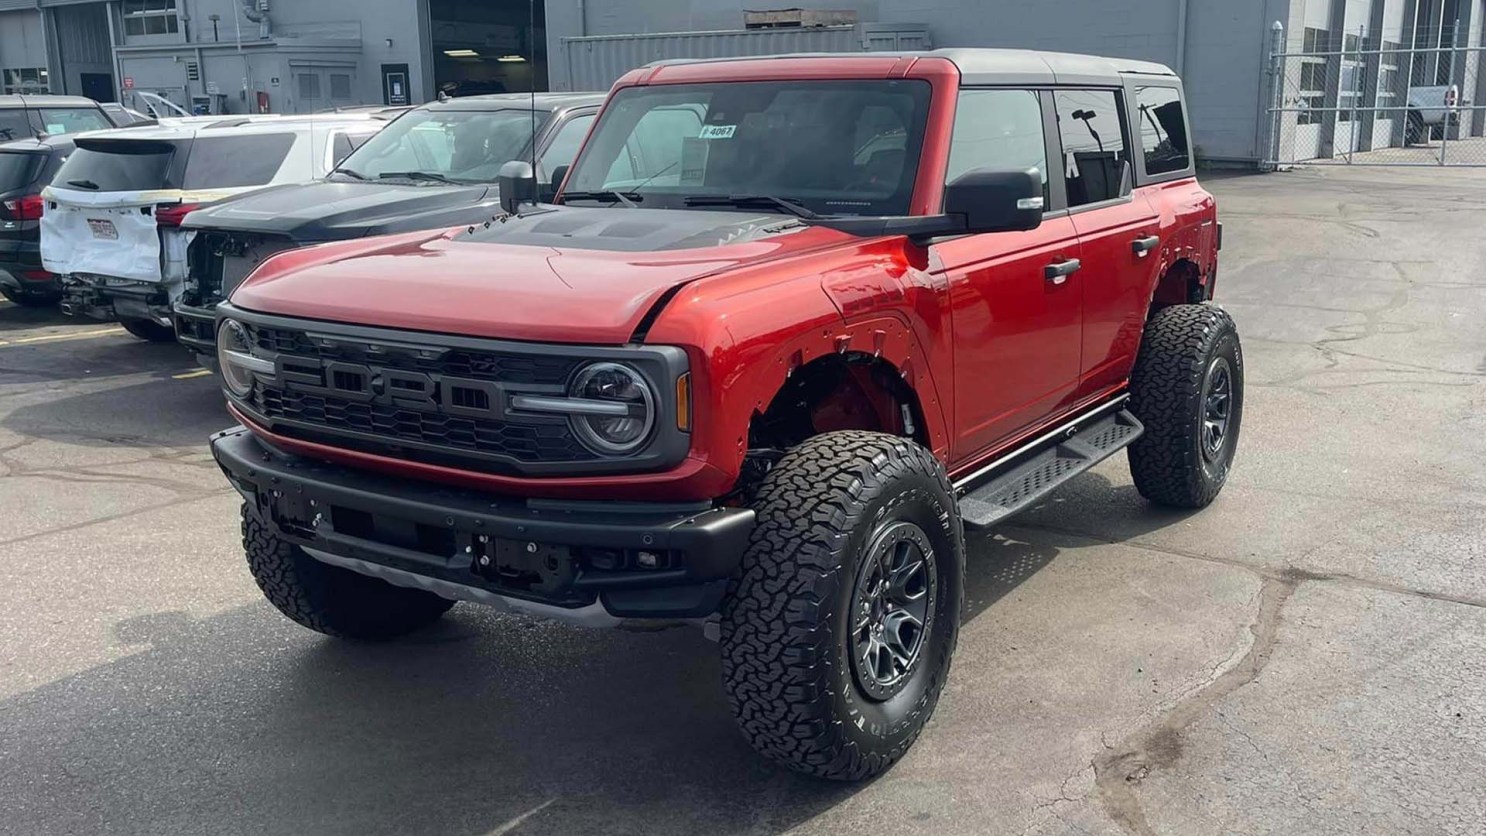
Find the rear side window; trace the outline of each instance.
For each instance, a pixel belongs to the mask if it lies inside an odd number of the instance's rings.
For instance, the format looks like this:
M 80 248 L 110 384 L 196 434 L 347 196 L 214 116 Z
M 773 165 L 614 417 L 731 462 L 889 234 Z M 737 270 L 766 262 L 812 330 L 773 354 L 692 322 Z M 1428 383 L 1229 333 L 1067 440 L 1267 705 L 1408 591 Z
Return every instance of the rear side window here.
M 53 179 L 53 184 L 60 187 L 93 191 L 135 191 L 168 188 L 167 174 L 175 148 L 171 144 L 163 142 L 105 141 L 79 147 L 71 154 Z
M 1043 116 L 1039 95 L 1032 90 L 964 90 L 959 94 L 947 173 L 947 183 L 974 169 L 1017 170 L 1035 169 L 1041 174 L 1045 205 L 1049 205 L 1048 171 Z
M 21 108 L 0 109 L 0 141 L 8 141 L 26 139 L 35 135 L 43 127 L 35 120 L 34 113 L 28 124 L 28 112 Z
M 1068 204 L 1070 208 L 1119 198 L 1124 167 L 1130 159 L 1124 140 L 1119 92 L 1104 90 L 1059 90 L 1054 93 L 1059 129 L 1064 157 Z
M 37 120 L 48 134 L 56 135 L 113 128 L 112 124 L 100 110 L 92 108 L 39 108 Z
M 36 178 L 45 157 L 37 154 L 17 153 L 0 153 L 0 192 L 9 192 L 21 189 L 31 184 Z
M 1136 92 L 1139 124 L 1136 128 L 1140 134 L 1146 174 L 1155 175 L 1185 170 L 1191 165 L 1188 140 L 1182 103 L 1177 90 L 1167 87 L 1141 87 Z
M 268 184 L 278 172 L 294 143 L 295 134 L 283 133 L 199 138 L 193 142 L 186 164 L 182 188 L 186 190 L 258 186 Z

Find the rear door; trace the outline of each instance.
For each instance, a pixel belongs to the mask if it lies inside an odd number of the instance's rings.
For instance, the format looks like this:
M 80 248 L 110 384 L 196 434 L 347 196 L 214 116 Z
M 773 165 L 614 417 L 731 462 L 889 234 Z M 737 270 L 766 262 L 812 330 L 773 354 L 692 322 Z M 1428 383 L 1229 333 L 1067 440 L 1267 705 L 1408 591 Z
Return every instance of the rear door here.
M 932 253 L 941 262 L 950 287 L 955 348 L 954 401 L 957 446 L 951 452 L 956 461 L 965 461 L 1012 438 L 1016 433 L 1057 411 L 1074 392 L 1080 369 L 1080 323 L 1082 311 L 1081 252 L 1072 222 L 1063 210 L 1062 180 L 1050 178 L 1049 151 L 1058 147 L 1047 140 L 1055 131 L 1048 92 L 1023 89 L 963 89 L 957 107 L 947 182 L 970 170 L 1037 170 L 1043 174 L 1046 215 L 1038 230 L 960 236 L 933 244 Z
M 1120 384 L 1128 374 L 1139 345 L 1158 258 L 1159 217 L 1145 193 L 1132 192 L 1133 169 L 1123 89 L 1057 89 L 1053 94 L 1063 161 L 1065 193 L 1082 254 L 1082 268 L 1077 275 L 1083 298 L 1082 355 L 1078 397 L 1082 398 Z
M 83 138 L 44 193 L 45 207 L 41 227 L 42 262 L 48 271 L 62 275 L 85 274 L 143 281 L 160 281 L 160 243 L 154 214 L 161 201 L 179 202 L 182 160 L 189 148 L 189 141 L 98 139 Z

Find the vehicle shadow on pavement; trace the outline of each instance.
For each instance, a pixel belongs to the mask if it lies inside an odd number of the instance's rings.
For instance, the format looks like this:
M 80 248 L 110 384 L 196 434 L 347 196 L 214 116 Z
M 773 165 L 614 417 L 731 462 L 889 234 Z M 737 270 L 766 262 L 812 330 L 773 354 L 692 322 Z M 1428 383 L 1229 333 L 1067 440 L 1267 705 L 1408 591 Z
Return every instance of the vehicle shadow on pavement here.
M 138 617 L 118 625 L 113 641 L 138 652 L 0 703 L 0 794 L 15 832 L 118 832 L 489 834 L 518 823 L 521 834 L 717 834 L 782 832 L 832 806 L 859 789 L 795 776 L 758 760 L 737 733 L 721 692 L 718 654 L 697 629 L 645 633 L 577 630 L 462 605 L 437 626 L 388 645 L 342 643 L 302 630 L 260 603 L 197 620 L 179 612 Z
M 215 378 L 206 376 L 175 380 L 172 373 L 181 368 L 164 364 L 160 349 L 168 348 L 171 359 L 180 351 L 175 347 L 141 345 L 111 347 L 114 353 L 94 363 L 91 356 L 72 357 L 66 362 L 88 364 L 89 374 L 76 374 L 74 378 L 103 381 L 91 391 L 31 402 L 0 413 L 0 427 L 22 435 L 90 446 L 180 447 L 199 446 L 204 453 L 210 434 L 236 423 L 227 411 Z M 105 378 L 142 371 L 154 373 L 151 379 L 129 385 L 109 386 Z M 0 357 L 0 380 L 9 371 Z M 59 377 L 73 376 L 67 372 L 56 372 Z
M 0 332 L 5 332 L 29 329 L 54 325 L 95 325 L 99 327 L 106 327 L 106 323 L 95 323 L 66 316 L 55 305 L 31 307 L 0 301 Z

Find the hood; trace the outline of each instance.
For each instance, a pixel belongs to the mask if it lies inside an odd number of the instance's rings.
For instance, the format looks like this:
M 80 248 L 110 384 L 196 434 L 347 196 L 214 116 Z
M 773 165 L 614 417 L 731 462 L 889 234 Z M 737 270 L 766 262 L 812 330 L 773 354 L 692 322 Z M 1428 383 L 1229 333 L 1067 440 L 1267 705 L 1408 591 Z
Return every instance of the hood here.
M 236 290 L 230 301 L 239 307 L 266 313 L 376 326 L 483 337 L 552 342 L 619 344 L 629 342 L 648 311 L 667 293 L 700 277 L 855 240 L 844 233 L 805 225 L 788 217 L 731 212 L 613 208 L 546 207 L 541 211 L 481 227 L 472 233 L 461 230 L 437 236 L 402 236 L 372 243 L 332 245 L 275 256 Z
M 485 221 L 498 212 L 496 187 L 486 184 L 464 186 L 332 181 L 323 181 L 262 189 L 190 214 L 183 225 L 189 228 L 223 230 L 284 235 L 301 244 L 343 240 L 365 236 L 443 228 Z

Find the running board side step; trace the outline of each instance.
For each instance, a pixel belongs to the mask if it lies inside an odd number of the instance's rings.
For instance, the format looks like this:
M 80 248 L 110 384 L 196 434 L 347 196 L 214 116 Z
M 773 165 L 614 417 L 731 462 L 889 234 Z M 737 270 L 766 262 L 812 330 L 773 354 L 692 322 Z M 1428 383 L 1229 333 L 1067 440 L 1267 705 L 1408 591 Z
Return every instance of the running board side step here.
M 1077 433 L 1060 440 L 1049 441 L 1046 447 L 960 497 L 959 505 L 964 525 L 973 528 L 989 527 L 1028 507 L 1057 488 L 1138 439 L 1145 429 L 1129 411 L 1121 410 L 1084 427 L 1077 428 Z

